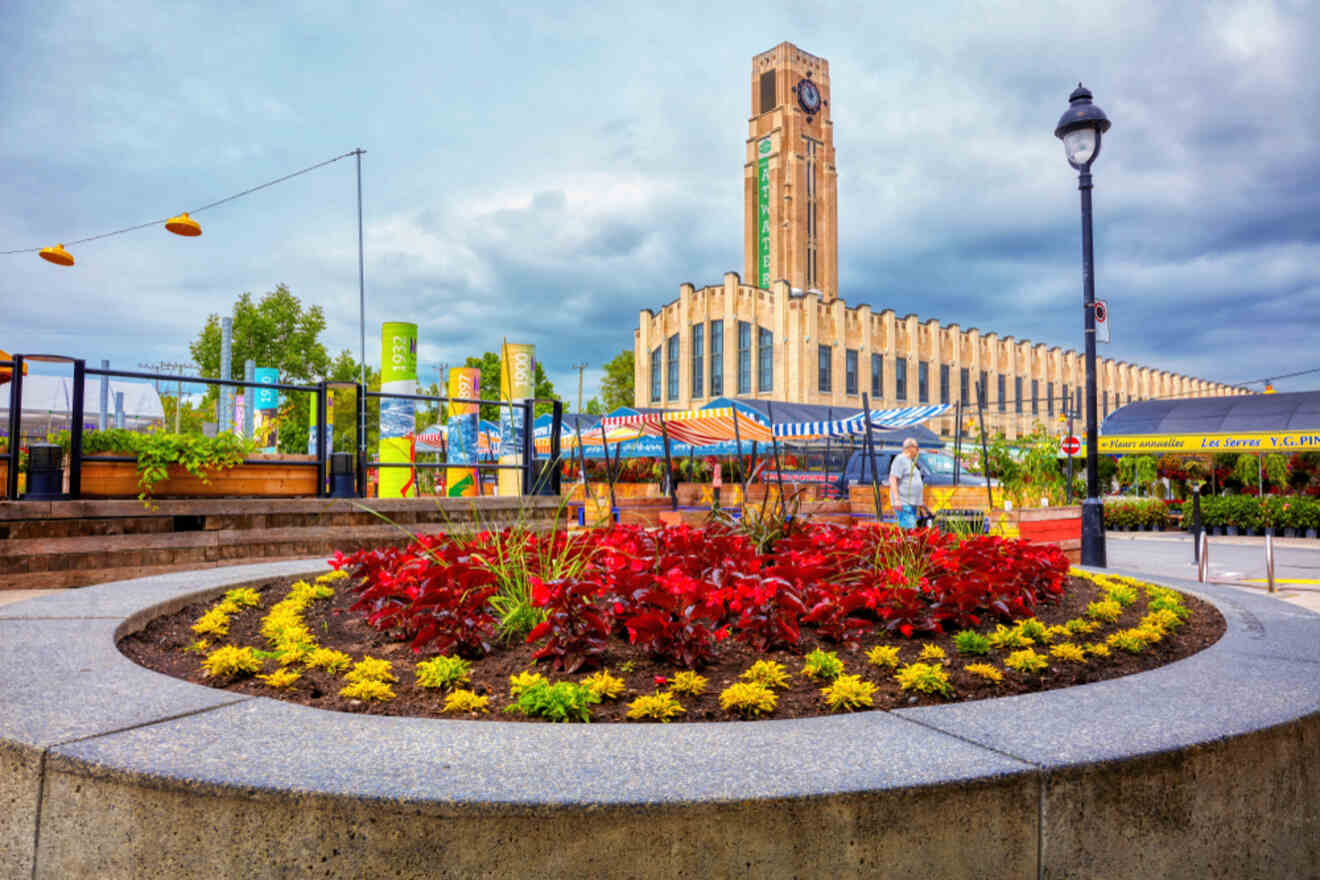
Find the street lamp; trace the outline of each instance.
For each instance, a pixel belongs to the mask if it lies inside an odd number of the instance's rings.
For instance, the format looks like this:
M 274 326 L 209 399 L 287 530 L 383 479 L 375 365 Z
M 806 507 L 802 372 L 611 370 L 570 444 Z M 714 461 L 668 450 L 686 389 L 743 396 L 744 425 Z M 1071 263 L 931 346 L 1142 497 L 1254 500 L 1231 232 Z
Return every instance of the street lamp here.
M 1067 160 L 1079 173 L 1082 221 L 1086 389 L 1085 410 L 1087 438 L 1086 469 L 1087 497 L 1083 503 L 1081 560 L 1084 565 L 1107 567 L 1102 502 L 1099 497 L 1096 356 L 1092 230 L 1091 177 L 1090 168 L 1100 151 L 1103 133 L 1109 129 L 1111 123 L 1100 108 L 1092 103 L 1092 93 L 1080 84 L 1069 96 L 1070 106 L 1061 117 L 1054 134 L 1063 141 Z

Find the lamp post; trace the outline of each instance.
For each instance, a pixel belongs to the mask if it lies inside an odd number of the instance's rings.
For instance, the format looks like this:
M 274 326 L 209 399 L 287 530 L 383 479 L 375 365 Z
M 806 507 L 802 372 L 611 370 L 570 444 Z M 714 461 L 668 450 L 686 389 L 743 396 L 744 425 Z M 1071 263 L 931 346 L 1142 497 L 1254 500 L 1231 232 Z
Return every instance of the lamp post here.
M 1060 118 L 1054 134 L 1063 141 L 1067 162 L 1078 171 L 1081 199 L 1083 262 L 1086 389 L 1085 410 L 1087 438 L 1086 469 L 1087 494 L 1082 511 L 1082 539 L 1081 558 L 1084 565 L 1107 567 L 1102 502 L 1099 497 L 1098 474 L 1098 445 L 1094 275 L 1093 269 L 1092 220 L 1091 192 L 1092 188 L 1091 166 L 1100 153 L 1102 134 L 1110 128 L 1110 122 L 1100 108 L 1092 103 L 1092 93 L 1080 84 L 1069 96 L 1070 105 Z

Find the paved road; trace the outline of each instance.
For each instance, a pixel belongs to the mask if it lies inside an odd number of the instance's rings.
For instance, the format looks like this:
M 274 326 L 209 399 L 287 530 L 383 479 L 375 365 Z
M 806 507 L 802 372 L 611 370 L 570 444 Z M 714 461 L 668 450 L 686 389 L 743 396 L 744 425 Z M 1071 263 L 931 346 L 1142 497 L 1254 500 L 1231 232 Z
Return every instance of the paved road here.
M 1150 535 L 1110 532 L 1107 536 L 1107 561 L 1112 568 L 1171 575 L 1193 581 L 1197 576 L 1197 567 L 1193 560 L 1193 545 L 1190 537 L 1182 533 Z M 1320 541 L 1304 539 L 1275 539 L 1275 578 L 1278 597 L 1320 612 Z M 1266 579 L 1264 538 L 1210 537 L 1209 542 L 1209 577 L 1211 581 L 1264 591 Z

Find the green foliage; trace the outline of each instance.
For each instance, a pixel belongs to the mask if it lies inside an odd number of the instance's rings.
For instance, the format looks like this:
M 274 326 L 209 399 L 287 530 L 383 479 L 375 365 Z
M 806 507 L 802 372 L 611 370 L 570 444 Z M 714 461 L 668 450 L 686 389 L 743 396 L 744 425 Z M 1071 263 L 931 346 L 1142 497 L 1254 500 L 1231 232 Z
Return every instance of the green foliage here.
M 261 601 L 259 592 L 251 588 L 236 588 L 228 591 L 224 594 L 225 601 L 234 603 L 237 607 L 258 607 Z
M 528 717 L 544 717 L 556 722 L 590 722 L 590 705 L 600 702 L 600 696 L 586 685 L 563 681 L 552 684 L 538 683 L 524 688 L 517 694 L 515 702 L 506 708 L 506 712 L 519 712 Z
M 836 678 L 843 672 L 844 666 L 842 661 L 835 652 L 827 652 L 820 649 L 816 649 L 806 655 L 804 662 L 803 675 L 814 678 L 824 678 L 831 679 Z
M 867 652 L 867 662 L 876 666 L 893 668 L 898 666 L 899 660 L 899 646 L 877 645 Z
M 681 693 L 698 696 L 706 690 L 708 683 L 708 678 L 690 670 L 683 670 L 676 673 L 671 682 L 671 690 Z
M 1029 639 L 1036 644 L 1043 644 L 1049 641 L 1049 636 L 1046 626 L 1034 617 L 1021 620 L 1016 624 L 1016 628 L 1021 635 Z
M 275 688 L 285 688 L 290 686 L 300 678 L 300 674 L 286 667 L 282 667 L 269 674 L 256 676 L 258 679 Z
M 952 696 L 954 689 L 943 669 L 937 665 L 918 663 L 912 663 L 902 668 L 894 675 L 902 690 L 913 690 L 924 693 Z
M 957 651 L 962 654 L 975 655 L 984 655 L 989 653 L 990 647 L 989 639 L 974 630 L 965 630 L 956 634 L 954 638 L 954 644 Z
M 325 648 L 315 648 L 304 660 L 305 665 L 310 668 L 324 668 L 330 675 L 338 675 L 349 667 L 352 662 L 351 657 L 347 654 L 336 650 Z
M 650 695 L 645 695 L 631 701 L 625 717 L 632 719 L 641 719 L 650 718 L 666 723 L 679 714 L 683 714 L 685 710 L 672 693 L 667 691 Z
M 990 646 L 999 649 L 1003 649 L 1019 647 L 1026 647 L 1032 645 L 1032 640 L 1025 636 L 1017 627 L 1010 628 L 998 623 L 994 632 L 990 633 L 987 638 Z
M 1121 607 L 1126 607 L 1135 602 L 1138 597 L 1136 589 L 1129 585 L 1118 583 L 1114 583 L 1109 585 L 1106 591 L 1106 599 L 1110 601 L 1118 603 Z
M 346 698 L 367 701 L 383 701 L 392 699 L 396 696 L 388 683 L 375 679 L 364 679 L 359 681 L 354 681 L 340 690 L 339 695 Z
M 548 680 L 541 674 L 529 670 L 509 676 L 511 697 L 516 700 L 523 692 L 532 687 L 548 684 Z
M 1003 679 L 1003 674 L 995 667 L 991 664 L 987 663 L 972 663 L 964 666 L 964 671 L 982 678 L 993 683 L 1000 683 Z
M 864 681 L 857 675 L 841 675 L 829 686 L 822 690 L 822 695 L 832 711 L 854 711 L 859 708 L 873 706 L 873 695 L 878 687 L 873 683 Z
M 1089 603 L 1086 612 L 1088 617 L 1108 623 L 1114 623 L 1122 612 L 1122 607 L 1118 602 L 1110 600 L 1102 600 Z
M 374 658 L 368 656 L 354 665 L 345 676 L 348 681 L 353 682 L 373 681 L 390 682 L 397 682 L 397 677 L 393 674 L 391 661 Z
M 629 348 L 623 350 L 615 357 L 604 363 L 604 375 L 601 385 L 601 404 L 605 412 L 610 412 L 622 406 L 630 407 L 634 405 L 635 357 L 633 349 Z
M 1043 496 L 1052 505 L 1062 505 L 1066 498 L 1064 479 L 1059 463 L 1057 438 L 1043 425 L 1037 424 L 1030 434 L 1010 442 L 1001 434 L 987 440 L 988 468 L 991 476 L 999 480 L 1006 498 L 1018 506 L 1036 507 L 1040 505 Z
M 604 670 L 601 670 L 584 678 L 582 683 L 603 699 L 616 699 L 624 693 L 626 686 L 624 681 Z
M 446 713 L 468 713 L 475 714 L 487 712 L 489 700 L 487 696 L 478 695 L 473 691 L 462 689 L 451 692 L 446 698 L 442 711 Z
M 1062 643 L 1052 647 L 1050 653 L 1054 658 L 1066 661 L 1080 663 L 1086 663 L 1085 650 L 1081 647 L 1072 643 Z
M 470 680 L 471 663 L 461 657 L 441 655 L 430 660 L 417 663 L 415 667 L 416 683 L 418 687 L 439 688 L 451 688 Z
M 587 414 L 600 416 L 605 414 L 605 410 L 600 402 L 596 397 L 592 397 L 584 404 L 584 412 Z

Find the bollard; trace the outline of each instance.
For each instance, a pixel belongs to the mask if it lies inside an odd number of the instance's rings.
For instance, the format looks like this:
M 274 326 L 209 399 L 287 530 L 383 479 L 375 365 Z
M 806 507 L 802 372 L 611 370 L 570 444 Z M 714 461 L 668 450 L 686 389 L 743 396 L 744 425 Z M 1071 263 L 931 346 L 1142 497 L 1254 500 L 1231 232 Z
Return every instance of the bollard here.
M 1198 564 L 1198 582 L 1202 583 L 1206 583 L 1208 578 L 1208 534 L 1203 530 L 1200 535 L 1200 550 Z
M 1276 592 L 1273 540 L 1273 529 L 1266 529 L 1265 542 L 1266 569 L 1268 592 L 1272 594 Z
M 357 497 L 353 457 L 350 453 L 331 453 L 330 458 L 330 481 L 331 485 L 330 498 L 342 498 Z
M 63 498 L 62 485 L 63 481 L 62 450 L 58 445 L 33 443 L 29 447 L 27 491 L 23 497 L 27 500 L 55 500 Z

